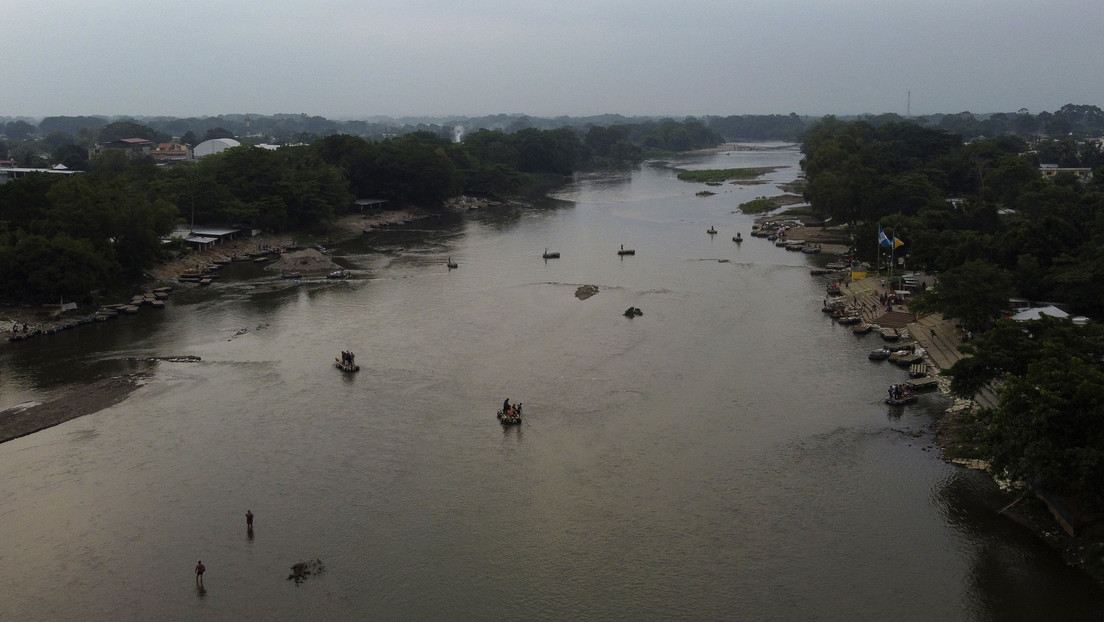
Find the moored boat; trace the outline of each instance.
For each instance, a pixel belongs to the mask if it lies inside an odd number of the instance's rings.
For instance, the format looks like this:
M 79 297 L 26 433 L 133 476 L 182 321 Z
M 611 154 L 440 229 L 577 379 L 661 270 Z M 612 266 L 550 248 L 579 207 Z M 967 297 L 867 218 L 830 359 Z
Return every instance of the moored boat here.
M 712 226 L 706 231 L 710 235 L 715 235 L 718 231 Z
M 881 330 L 881 335 L 884 341 L 896 341 L 901 337 L 897 329 L 891 328 L 886 328 Z
M 327 276 L 328 279 L 342 279 L 347 278 L 348 274 L 344 269 L 338 269 L 340 270 L 331 271 Z
M 741 243 L 743 240 L 740 233 L 739 232 L 731 239 L 736 243 Z
M 542 258 L 547 259 L 556 258 L 560 258 L 560 252 L 554 251 L 550 251 L 546 248 L 542 254 Z
M 891 351 L 886 348 L 881 348 L 870 351 L 867 357 L 871 360 L 883 360 L 887 359 L 891 355 Z

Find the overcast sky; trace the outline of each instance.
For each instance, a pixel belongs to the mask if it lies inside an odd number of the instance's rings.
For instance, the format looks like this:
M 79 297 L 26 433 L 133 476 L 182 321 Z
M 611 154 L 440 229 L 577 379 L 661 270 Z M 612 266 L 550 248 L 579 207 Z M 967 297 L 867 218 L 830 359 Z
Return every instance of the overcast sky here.
M 525 114 L 536 116 L 631 115 L 835 114 L 972 112 L 1053 111 L 1068 103 L 1104 106 L 1104 9 L 1099 0 L 547 0 L 189 0 L 27 0 L 9 0 L 0 13 L 0 116 L 109 115 L 203 116 L 236 113 L 302 113 L 338 119 L 374 116 Z

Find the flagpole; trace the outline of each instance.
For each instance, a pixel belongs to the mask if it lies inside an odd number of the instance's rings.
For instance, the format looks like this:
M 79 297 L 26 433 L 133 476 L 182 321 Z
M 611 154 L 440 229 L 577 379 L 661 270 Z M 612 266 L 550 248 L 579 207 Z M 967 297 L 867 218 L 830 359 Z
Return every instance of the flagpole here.
M 896 291 L 895 285 L 893 283 L 893 271 L 895 262 L 894 258 L 895 252 L 895 246 L 894 241 L 896 237 L 894 233 L 894 237 L 890 238 L 891 258 L 889 273 L 889 282 L 891 293 Z

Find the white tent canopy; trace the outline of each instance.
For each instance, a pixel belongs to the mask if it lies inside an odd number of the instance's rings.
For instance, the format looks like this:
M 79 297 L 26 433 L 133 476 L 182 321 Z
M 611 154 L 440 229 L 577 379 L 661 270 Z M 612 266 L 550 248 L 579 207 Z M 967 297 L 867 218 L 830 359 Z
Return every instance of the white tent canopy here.
M 1032 308 L 1022 311 L 1012 316 L 1013 320 L 1019 321 L 1038 320 L 1043 315 L 1058 318 L 1066 318 L 1069 314 L 1054 306 L 1045 306 L 1047 307 Z

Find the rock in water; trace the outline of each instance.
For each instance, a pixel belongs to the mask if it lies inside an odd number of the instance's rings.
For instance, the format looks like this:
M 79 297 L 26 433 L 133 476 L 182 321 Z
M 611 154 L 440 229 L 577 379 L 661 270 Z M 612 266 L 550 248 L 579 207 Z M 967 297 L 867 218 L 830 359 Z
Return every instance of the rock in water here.
M 597 285 L 582 285 L 577 288 L 575 295 L 579 300 L 585 300 L 598 293 L 599 289 Z
M 325 568 L 319 558 L 314 558 L 307 561 L 300 562 L 295 564 L 291 567 L 292 573 L 288 576 L 287 580 L 294 580 L 297 585 L 304 581 L 308 576 L 320 574 Z

